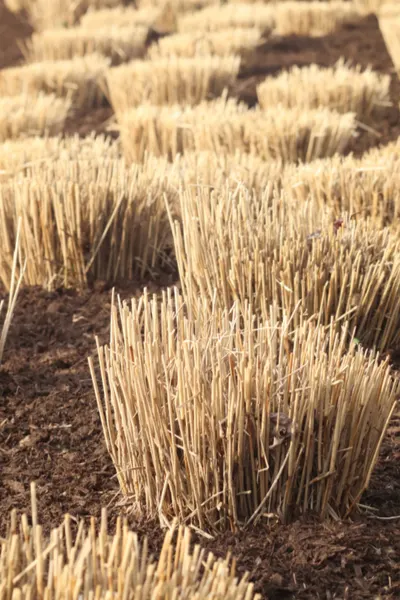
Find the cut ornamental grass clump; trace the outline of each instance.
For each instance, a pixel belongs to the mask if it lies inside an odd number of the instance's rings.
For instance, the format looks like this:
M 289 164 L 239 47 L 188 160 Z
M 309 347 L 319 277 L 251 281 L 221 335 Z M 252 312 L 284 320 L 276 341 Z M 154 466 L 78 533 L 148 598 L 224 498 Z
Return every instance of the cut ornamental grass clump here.
M 255 27 L 261 30 L 265 35 L 271 32 L 274 26 L 274 22 L 275 6 L 259 2 L 250 6 L 249 4 L 233 4 L 229 3 L 221 5 L 219 4 L 207 7 L 200 11 L 181 15 L 178 19 L 178 31 L 185 33 L 190 32 L 213 31 L 230 28 L 251 28 Z
M 142 105 L 128 111 L 117 113 L 123 151 L 128 161 L 141 162 L 147 151 L 157 156 L 167 156 L 171 161 L 176 154 L 191 151 L 209 150 L 222 154 L 233 153 L 237 151 L 253 154 L 264 160 L 281 160 L 287 162 L 307 161 L 344 152 L 356 132 L 356 123 L 353 113 L 342 114 L 323 108 L 306 111 L 297 108 L 288 109 L 278 106 L 265 111 L 258 108 L 250 109 L 245 105 L 232 99 L 220 98 L 215 101 L 202 103 L 195 107 Z
M 85 28 L 101 28 L 105 26 L 124 26 L 128 25 L 133 26 L 145 26 L 161 33 L 171 33 L 176 30 L 176 13 L 168 4 L 164 6 L 149 6 L 139 9 L 132 6 L 119 6 L 111 9 L 95 10 L 88 11 L 80 20 L 80 25 Z
M 89 54 L 97 53 L 110 58 L 112 64 L 116 64 L 144 56 L 146 47 L 145 47 L 148 31 L 148 27 L 129 26 L 104 26 L 98 29 L 85 28 L 81 27 L 49 29 L 39 33 L 34 33 L 30 39 L 24 43 L 22 50 L 27 62 L 37 62 L 47 60 L 66 60 L 85 56 Z
M 7 257 L 14 245 L 18 219 L 21 218 L 20 253 L 27 262 L 24 282 L 28 285 L 39 285 L 49 289 L 74 286 L 81 288 L 96 279 L 108 282 L 155 276 L 175 267 L 170 256 L 172 246 L 171 231 L 165 209 L 164 195 L 174 198 L 177 192 L 168 188 L 167 178 L 160 170 L 156 175 L 150 163 L 148 168 L 132 166 L 128 170 L 123 161 L 94 158 L 76 161 L 60 160 L 45 164 L 32 164 L 25 175 L 18 176 L 0 185 L 1 252 Z
M 234 190 L 228 187 L 224 190 L 192 187 L 180 192 L 179 222 L 171 218 L 173 230 L 175 250 L 183 296 L 190 306 L 199 296 L 208 299 L 209 304 L 229 308 L 236 299 L 244 309 L 248 301 L 256 314 L 265 317 L 268 313 L 270 304 L 274 302 L 287 313 L 292 313 L 299 304 L 308 318 L 316 314 L 320 322 L 327 325 L 332 317 L 339 326 L 344 318 L 356 332 L 357 338 L 367 345 L 376 347 L 381 351 L 395 349 L 400 345 L 400 240 L 387 229 L 378 230 L 374 221 L 361 218 L 353 220 L 326 207 L 322 211 L 314 199 L 301 204 L 295 196 L 267 189 L 263 194 L 250 193 L 243 185 Z
M 71 107 L 71 102 L 69 98 L 58 98 L 53 94 L 47 95 L 40 93 L 35 96 L 31 94 L 22 94 L 18 96 L 8 96 L 0 97 L 0 142 L 10 139 L 39 135 L 58 135 L 62 130 Z
M 107 74 L 107 87 L 110 101 L 116 113 L 120 113 L 130 108 L 145 103 L 156 105 L 169 104 L 195 105 L 211 97 L 219 95 L 233 84 L 237 77 L 240 65 L 240 58 L 235 56 L 197 56 L 193 58 L 177 57 L 170 57 L 147 61 L 134 61 L 109 70 Z
M 107 513 L 104 508 L 99 528 L 92 516 L 88 528 L 81 520 L 75 534 L 70 515 L 65 515 L 64 521 L 46 537 L 38 520 L 35 488 L 32 483 L 32 526 L 24 513 L 19 520 L 16 511 L 12 511 L 6 538 L 0 540 L 0 600 L 23 598 L 38 600 L 42 598 L 76 598 L 80 600 L 148 600 L 152 598 L 160 600 L 210 600 L 260 600 L 260 596 L 254 593 L 253 584 L 249 582 L 247 572 L 239 579 L 235 572 L 235 563 L 229 554 L 226 558 L 217 558 L 191 542 L 191 533 L 189 529 L 173 525 L 165 535 L 158 560 L 149 554 L 147 537 L 140 541 L 137 534 L 128 528 L 127 522 L 118 517 L 113 535 L 109 532 Z
M 112 306 L 110 346 L 97 347 L 102 393 L 98 386 L 93 359 L 89 361 L 108 450 L 113 459 L 121 489 L 135 513 L 159 519 L 165 527 L 176 517 L 183 523 L 213 534 L 224 529 L 237 530 L 272 516 L 286 522 L 299 515 L 310 512 L 321 517 L 340 518 L 352 513 L 368 483 L 400 388 L 399 380 L 391 377 L 390 366 L 352 343 L 347 326 L 337 335 L 333 326 L 327 328 L 308 321 L 294 329 L 291 318 L 279 319 L 273 306 L 264 320 L 256 318 L 249 307 L 242 311 L 236 304 L 226 310 L 210 309 L 209 299 L 197 298 L 196 318 L 191 306 L 186 306 L 176 290 L 163 291 L 161 300 L 144 296 L 131 302 Z
M 39 92 L 54 93 L 58 96 L 70 98 L 74 109 L 82 110 L 101 105 L 105 98 L 104 92 L 105 88 L 105 74 L 110 64 L 110 60 L 102 55 L 93 54 L 68 60 L 48 60 L 5 69 L 0 72 L 0 94 L 10 96 L 22 94 L 35 94 Z
M 260 29 L 254 28 L 231 28 L 220 30 L 215 32 L 183 33 L 173 35 L 161 38 L 157 43 L 151 45 L 148 51 L 148 55 L 152 60 L 160 57 L 179 56 L 188 57 L 192 58 L 201 55 L 210 55 L 223 56 L 231 54 L 239 54 L 255 48 L 260 43 L 262 34 Z
M 357 22 L 361 15 L 352 2 L 348 2 L 337 0 L 323 2 L 315 1 L 296 1 L 278 2 L 273 8 L 274 12 L 275 28 L 274 33 L 284 36 L 294 35 L 309 36 L 321 36 L 328 35 L 345 24 Z
M 19 173 L 26 174 L 28 169 L 34 165 L 48 164 L 61 159 L 66 160 L 93 160 L 97 159 L 100 163 L 105 160 L 121 158 L 121 150 L 119 142 L 103 135 L 97 135 L 93 133 L 83 138 L 76 134 L 69 137 L 36 137 L 6 141 L 0 144 L 0 181 L 3 181 Z
M 382 110 L 391 105 L 390 100 L 390 76 L 376 73 L 369 69 L 362 71 L 360 65 L 352 68 L 341 59 L 334 67 L 322 68 L 315 64 L 300 68 L 295 66 L 288 71 L 284 71 L 276 77 L 269 77 L 257 87 L 257 94 L 259 102 L 262 108 L 266 109 L 280 104 L 288 108 L 300 107 L 306 110 L 324 106 L 342 113 L 351 112 L 355 113 L 359 119 L 369 119 L 373 116 L 377 116 Z
M 356 218 L 371 217 L 376 228 L 390 227 L 395 231 L 399 231 L 400 217 L 400 149 L 393 144 L 385 152 L 378 150 L 366 154 L 360 159 L 356 159 L 352 156 L 344 157 L 337 156 L 330 159 L 323 159 L 307 164 L 296 166 L 291 165 L 286 167 L 281 179 L 281 187 L 287 194 L 301 203 L 311 197 L 317 204 L 321 208 L 328 204 L 338 215 L 346 212 L 353 214 Z

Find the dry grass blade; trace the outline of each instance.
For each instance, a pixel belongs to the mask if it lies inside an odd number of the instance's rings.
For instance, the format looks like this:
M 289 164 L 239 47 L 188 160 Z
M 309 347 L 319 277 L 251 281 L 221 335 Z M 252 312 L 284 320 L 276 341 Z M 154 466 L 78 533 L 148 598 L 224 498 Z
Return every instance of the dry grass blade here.
M 345 2 L 340 0 L 323 2 L 313 1 L 296 1 L 278 2 L 274 7 L 274 15 L 276 27 L 275 32 L 280 35 L 324 36 L 330 34 L 343 24 L 351 22 L 355 22 L 360 18 L 360 14 L 352 2 Z
M 290 194 L 275 194 L 269 189 L 263 194 L 250 194 L 243 186 L 234 192 L 228 189 L 211 191 L 207 188 L 190 188 L 181 192 L 180 223 L 174 223 L 175 250 L 184 297 L 190 305 L 199 297 L 208 298 L 209 304 L 229 308 L 236 299 L 244 309 L 248 301 L 256 314 L 268 315 L 269 306 L 273 301 L 288 314 L 299 304 L 308 316 L 317 315 L 321 323 L 328 324 L 332 317 L 339 325 L 344 318 L 357 330 L 356 334 L 365 344 L 377 346 L 381 350 L 397 347 L 400 341 L 400 244 L 397 236 L 386 230 L 377 230 L 374 224 L 362 219 L 356 222 L 347 219 L 339 220 L 332 210 L 318 210 L 315 201 L 301 204 Z
M 183 32 L 215 31 L 217 30 L 231 28 L 257 28 L 263 31 L 264 35 L 270 33 L 274 26 L 275 6 L 270 5 L 259 2 L 253 5 L 245 4 L 233 4 L 229 3 L 207 7 L 199 12 L 184 14 L 178 18 L 178 31 Z
M 289 318 L 279 322 L 276 309 L 271 307 L 265 320 L 256 319 L 250 309 L 210 310 L 208 300 L 197 300 L 195 319 L 191 306 L 185 306 L 176 289 L 164 292 L 161 301 L 147 296 L 112 308 L 110 347 L 98 347 L 102 389 L 100 393 L 92 360 L 90 365 L 108 449 L 114 461 L 122 491 L 129 495 L 134 512 L 158 518 L 165 524 L 176 516 L 180 521 L 210 532 L 243 527 L 273 512 L 285 521 L 310 510 L 322 517 L 341 517 L 353 510 L 368 481 L 400 387 L 398 379 L 392 379 L 389 365 L 349 344 L 348 329 L 336 336 L 334 327 L 325 328 L 305 322 L 294 331 Z
M 2 70 L 0 74 L 0 94 L 10 96 L 24 93 L 29 94 L 37 94 L 38 92 L 53 93 L 57 95 L 71 98 L 73 107 L 79 109 L 87 109 L 101 104 L 104 99 L 105 74 L 110 64 L 110 60 L 101 55 L 94 54 L 67 60 L 38 62 Z
M 241 58 L 233 56 L 202 56 L 193 58 L 182 58 L 174 57 L 148 61 L 135 61 L 109 70 L 107 76 L 107 83 L 110 100 L 115 112 L 119 113 L 137 105 L 148 102 L 154 105 L 169 104 L 182 104 L 195 105 L 211 97 L 220 95 L 224 89 L 232 85 L 238 74 Z
M 166 155 L 171 161 L 176 154 L 191 151 L 209 150 L 222 154 L 233 153 L 237 151 L 253 154 L 264 160 L 281 160 L 287 162 L 308 161 L 321 157 L 327 157 L 344 151 L 355 133 L 356 125 L 354 115 L 350 113 L 342 114 L 323 108 L 307 111 L 299 109 L 286 109 L 280 106 L 264 111 L 257 108 L 249 110 L 245 105 L 222 99 L 212 102 L 206 102 L 192 108 L 175 106 L 161 107 L 143 105 L 117 115 L 125 157 L 131 161 L 142 161 L 146 151 L 159 156 Z
M 67 60 L 96 53 L 109 57 L 114 65 L 119 63 L 144 56 L 145 52 L 145 45 L 148 32 L 148 28 L 139 26 L 109 27 L 104 27 L 97 29 L 84 28 L 82 27 L 49 29 L 39 33 L 34 33 L 29 41 L 24 44 L 23 51 L 28 62 L 37 62 L 47 60 Z
M 107 519 L 107 513 L 103 509 L 100 527 L 96 527 L 95 518 L 91 519 L 88 529 L 81 521 L 75 534 L 72 529 L 70 516 L 66 515 L 62 524 L 45 536 L 41 525 L 36 522 L 31 526 L 25 513 L 19 521 L 16 511 L 12 511 L 7 538 L 1 540 L 0 565 L 0 598 L 29 598 L 33 600 L 50 597 L 65 598 L 72 589 L 75 597 L 84 600 L 99 599 L 130 600 L 167 599 L 172 597 L 177 600 L 217 600 L 222 597 L 228 600 L 260 600 L 246 574 L 239 579 L 235 573 L 235 565 L 230 556 L 218 559 L 191 542 L 190 530 L 173 524 L 165 535 L 160 555 L 157 561 L 148 553 L 148 543 L 145 537 L 140 543 L 137 534 L 130 530 L 126 522 L 118 518 L 114 534 L 110 534 Z
M 54 94 L 49 95 L 39 94 L 35 97 L 29 94 L 23 94 L 19 96 L 0 97 L 0 142 L 22 136 L 49 135 L 57 135 L 62 131 L 66 118 L 71 107 L 71 101 L 67 98 L 57 98 Z
M 155 44 L 150 47 L 148 51 L 148 56 L 153 60 L 160 57 L 168 57 L 175 56 L 188 57 L 192 58 L 196 56 L 207 55 L 225 56 L 231 54 L 239 54 L 244 51 L 254 49 L 261 40 L 261 30 L 254 28 L 235 28 L 225 29 L 214 32 L 187 33 L 176 34 L 162 38 Z
M 9 294 L 7 308 L 0 332 L 0 367 L 1 365 L 6 340 L 13 315 L 19 291 L 24 275 L 26 264 L 18 266 L 19 258 L 19 244 L 21 220 L 18 224 L 14 251 L 11 264 L 11 274 L 9 270 L 8 260 L 3 258 L 0 264 L 0 280 L 5 287 Z M 4 304 L 3 299 L 0 303 L 0 317 L 3 310 Z
M 41 165 L 59 160 L 96 160 L 100 163 L 112 159 L 120 158 L 121 152 L 119 141 L 100 135 L 93 134 L 83 138 L 76 135 L 69 137 L 34 137 L 25 139 L 9 140 L 0 144 L 0 181 L 3 181 L 19 173 L 24 173 L 34 165 Z
M 342 113 L 353 112 L 361 119 L 370 119 L 372 115 L 376 116 L 385 107 L 390 106 L 390 76 L 375 73 L 369 68 L 363 71 L 359 65 L 352 69 L 341 60 L 333 68 L 321 68 L 314 64 L 303 68 L 294 67 L 290 70 L 282 73 L 276 77 L 269 77 L 257 87 L 258 99 L 261 107 L 265 109 L 280 104 L 288 108 L 299 106 L 306 110 L 324 106 Z
M 0 211 L 2 227 L 1 252 L 8 257 L 15 238 L 18 219 L 22 219 L 20 242 L 20 254 L 27 259 L 25 282 L 30 285 L 40 285 L 52 289 L 61 285 L 82 287 L 95 278 L 110 282 L 137 277 L 154 276 L 161 270 L 167 271 L 171 266 L 170 252 L 172 244 L 170 227 L 164 204 L 164 193 L 172 199 L 176 197 L 176 190 L 169 191 L 167 177 L 160 172 L 155 175 L 151 167 L 134 167 L 127 169 L 123 161 L 93 159 L 89 160 L 70 161 L 62 160 L 44 165 L 37 163 L 30 166 L 26 175 L 8 181 L 0 186 Z

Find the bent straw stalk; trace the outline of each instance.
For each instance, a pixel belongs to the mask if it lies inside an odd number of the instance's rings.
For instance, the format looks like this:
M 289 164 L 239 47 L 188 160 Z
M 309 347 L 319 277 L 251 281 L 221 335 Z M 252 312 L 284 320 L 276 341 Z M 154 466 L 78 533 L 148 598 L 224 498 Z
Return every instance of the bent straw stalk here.
M 42 598 L 55 597 L 64 600 L 70 597 L 70 590 L 79 600 L 106 599 L 123 600 L 147 600 L 151 598 L 185 600 L 218 600 L 222 597 L 228 600 L 260 600 L 260 596 L 254 593 L 253 584 L 249 583 L 247 572 L 239 579 L 235 573 L 235 564 L 229 555 L 225 558 L 217 558 L 191 542 L 190 529 L 173 525 L 166 535 L 157 561 L 149 554 L 147 537 L 139 542 L 138 535 L 128 528 L 127 522 L 118 517 L 114 534 L 110 534 L 106 509 L 102 510 L 101 524 L 97 529 L 93 516 L 87 528 L 82 520 L 74 534 L 70 515 L 65 515 L 64 521 L 47 536 L 38 522 L 35 496 L 32 496 L 33 524 L 29 525 L 26 513 L 18 520 L 16 510 L 12 511 L 6 538 L 1 540 L 0 565 L 0 600 L 11 598 L 28 598 L 35 600 Z
M 7 308 L 0 332 L 0 367 L 1 365 L 6 340 L 11 322 L 14 312 L 17 298 L 24 275 L 26 264 L 18 266 L 19 258 L 19 246 L 21 221 L 19 219 L 17 230 L 14 253 L 12 257 L 11 274 L 9 274 L 9 268 L 6 260 L 2 259 L 0 266 L 0 280 L 2 284 L 8 292 L 8 303 Z M 4 306 L 4 299 L 0 303 L 0 317 Z
M 370 119 L 372 115 L 376 116 L 386 107 L 390 105 L 390 76 L 375 73 L 369 68 L 363 71 L 359 65 L 353 68 L 347 66 L 342 59 L 332 68 L 321 68 L 314 64 L 307 67 L 295 67 L 275 77 L 269 77 L 257 87 L 257 97 L 262 108 L 266 109 L 280 104 L 286 108 L 292 108 L 300 106 L 305 110 L 313 109 L 324 106 L 342 113 L 351 112 L 356 114 L 359 119 Z
M 175 57 L 164 58 L 148 61 L 134 61 L 109 70 L 107 74 L 107 85 L 110 101 L 117 114 L 144 103 L 156 105 L 169 104 L 195 105 L 211 97 L 221 95 L 225 88 L 229 88 L 235 81 L 239 71 L 240 58 L 235 56 L 203 56 L 191 58 Z
M 97 347 L 102 391 L 99 387 L 93 360 L 90 366 L 107 446 L 114 463 L 121 488 L 136 513 L 157 518 L 166 526 L 175 518 L 207 532 L 243 528 L 273 514 L 286 521 L 310 511 L 322 517 L 340 518 L 353 511 L 369 480 L 386 427 L 395 405 L 400 383 L 390 373 L 388 363 L 355 347 L 346 325 L 339 336 L 333 326 L 325 328 L 305 321 L 295 330 L 290 318 L 278 319 L 276 308 L 271 306 L 266 320 L 256 319 L 249 307 L 242 311 L 236 304 L 228 310 L 209 310 L 208 300 L 199 299 L 194 319 L 193 306 L 186 306 L 176 290 L 168 289 L 160 301 L 145 294 L 129 304 L 114 303 L 112 308 L 110 346 Z
M 262 194 L 254 194 L 241 187 L 234 191 L 228 187 L 224 190 L 212 190 L 205 188 L 189 188 L 180 192 L 180 223 L 171 218 L 175 249 L 183 295 L 190 306 L 200 297 L 207 298 L 209 303 L 228 309 L 237 300 L 243 309 L 249 301 L 255 313 L 267 317 L 270 303 L 274 303 L 290 315 L 299 304 L 309 317 L 316 315 L 321 323 L 328 324 L 332 318 L 340 325 L 345 318 L 357 331 L 356 335 L 366 344 L 386 351 L 400 343 L 400 248 L 398 236 L 390 234 L 389 230 L 377 230 L 374 223 L 364 219 L 350 220 L 344 214 L 340 220 L 332 209 L 320 211 L 314 201 L 301 204 L 289 194 L 276 194 L 269 188 Z

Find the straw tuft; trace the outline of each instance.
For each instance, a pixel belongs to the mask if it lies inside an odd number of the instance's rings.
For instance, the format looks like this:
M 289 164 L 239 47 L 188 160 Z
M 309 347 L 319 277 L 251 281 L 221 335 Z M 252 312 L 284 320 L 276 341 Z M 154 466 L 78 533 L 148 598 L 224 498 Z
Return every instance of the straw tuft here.
M 16 511 L 12 511 L 7 538 L 1 539 L 0 574 L 2 598 L 29 598 L 33 600 L 52 597 L 67 598 L 71 589 L 78 600 L 110 600 L 145 600 L 149 598 L 185 600 L 217 600 L 223 597 L 227 600 L 260 600 L 260 596 L 256 595 L 246 573 L 239 579 L 235 573 L 235 565 L 230 556 L 219 558 L 192 544 L 190 530 L 173 525 L 165 535 L 159 558 L 155 560 L 149 553 L 147 537 L 139 543 L 138 535 L 129 529 L 127 523 L 118 517 L 114 534 L 109 533 L 107 514 L 103 508 L 100 526 L 96 527 L 95 519 L 91 518 L 89 528 L 81 520 L 76 533 L 71 525 L 72 518 L 67 513 L 62 524 L 45 536 L 37 518 L 36 498 L 32 495 L 32 525 L 28 525 L 28 517 L 25 513 L 19 521 Z M 35 484 L 31 486 L 35 492 Z
M 110 64 L 110 60 L 103 56 L 94 54 L 67 60 L 54 61 L 48 60 L 41 62 L 28 64 L 3 70 L 0 73 L 0 94 L 10 96 L 22 94 L 35 94 L 39 92 L 52 93 L 63 97 L 67 96 L 71 99 L 73 107 L 81 110 L 98 106 L 104 101 L 105 73 Z
M 23 136 L 48 135 L 57 135 L 62 131 L 64 124 L 71 107 L 71 101 L 67 98 L 57 98 L 54 94 L 46 95 L 40 93 L 35 97 L 30 94 L 23 94 L 18 96 L 0 97 L 0 142 L 11 139 Z
M 370 119 L 372 114 L 377 115 L 385 107 L 390 106 L 390 76 L 375 73 L 369 68 L 363 71 L 360 66 L 350 67 L 342 59 L 332 68 L 321 68 L 314 64 L 307 67 L 295 67 L 275 77 L 269 77 L 257 87 L 257 94 L 261 107 L 265 109 L 281 104 L 287 108 L 301 107 L 305 110 L 313 109 L 322 106 L 328 107 L 341 113 L 352 112 L 356 114 L 359 119 Z
M 98 29 L 93 29 L 80 27 L 52 29 L 33 34 L 30 40 L 25 43 L 23 51 L 28 62 L 37 62 L 47 60 L 67 60 L 95 53 L 106 56 L 115 64 L 144 56 L 148 29 L 144 27 L 127 26 L 121 27 L 105 26 Z
M 148 51 L 148 55 L 152 60 L 162 57 L 169 57 L 176 56 L 193 58 L 197 56 L 207 55 L 224 56 L 232 54 L 239 54 L 255 48 L 261 39 L 261 30 L 254 28 L 230 28 L 214 32 L 186 33 L 177 34 L 161 38 L 157 43 L 152 45 Z
M 279 2 L 274 6 L 274 15 L 276 27 L 275 32 L 279 35 L 323 36 L 331 33 L 341 26 L 348 23 L 357 22 L 360 18 L 360 14 L 352 2 L 347 2 L 340 0 L 335 0 L 322 2 L 316 1 L 295 1 Z
M 178 31 L 183 32 L 215 31 L 217 30 L 231 28 L 257 28 L 263 31 L 264 35 L 270 33 L 274 27 L 275 6 L 269 5 L 262 2 L 258 2 L 252 5 L 246 4 L 233 4 L 229 3 L 207 7 L 200 11 L 181 15 L 178 20 Z
M 196 58 L 162 58 L 150 61 L 135 61 L 109 70 L 107 76 L 107 82 L 110 99 L 115 112 L 119 113 L 146 102 L 156 105 L 169 104 L 180 104 L 195 105 L 210 97 L 220 95 L 224 89 L 232 85 L 238 74 L 241 58 L 233 56 L 225 56 L 221 57 L 213 56 L 194 57 Z
M 197 299 L 196 319 L 176 290 L 163 292 L 161 301 L 144 296 L 112 307 L 110 346 L 97 347 L 103 393 L 98 386 L 93 360 L 90 366 L 108 450 L 114 462 L 121 488 L 136 513 L 159 519 L 166 526 L 176 517 L 182 522 L 212 533 L 227 529 L 236 530 L 273 515 L 285 521 L 310 511 L 322 517 L 340 518 L 352 512 L 368 483 L 400 386 L 398 379 L 392 379 L 389 365 L 355 347 L 347 327 L 337 336 L 334 327 L 325 328 L 305 322 L 294 331 L 290 319 L 278 320 L 273 306 L 265 320 L 256 319 L 249 308 L 242 312 L 236 305 L 227 310 L 209 312 L 208 300 Z
M 299 109 L 287 109 L 277 106 L 266 111 L 255 109 L 249 109 L 243 104 L 221 98 L 213 102 L 205 102 L 193 107 L 160 107 L 145 105 L 117 114 L 123 148 L 128 161 L 142 161 L 146 151 L 158 156 L 166 155 L 171 161 L 176 154 L 191 151 L 209 150 L 222 154 L 233 153 L 237 151 L 253 154 L 264 160 L 282 160 L 286 162 L 308 161 L 324 156 L 331 156 L 346 149 L 355 132 L 356 124 L 354 114 L 348 113 L 342 115 L 324 108 L 306 111 Z

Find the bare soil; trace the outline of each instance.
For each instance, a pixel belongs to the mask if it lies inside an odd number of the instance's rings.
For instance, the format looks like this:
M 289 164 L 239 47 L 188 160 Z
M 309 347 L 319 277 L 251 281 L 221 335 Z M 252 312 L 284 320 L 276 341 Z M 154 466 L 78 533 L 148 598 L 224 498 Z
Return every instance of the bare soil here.
M 87 364 L 87 357 L 95 352 L 95 334 L 104 343 L 108 337 L 111 291 L 101 282 L 96 282 L 93 288 L 82 293 L 63 289 L 50 293 L 38 288 L 24 288 L 19 297 L 0 372 L 0 535 L 5 534 L 10 508 L 30 512 L 29 485 L 32 480 L 37 481 L 40 516 L 46 530 L 59 524 L 65 511 L 77 518 L 99 517 L 102 505 L 110 505 L 111 520 L 124 511 L 111 461 L 106 451 Z M 362 599 L 379 598 L 394 599 L 400 596 L 400 415 L 396 415 L 386 436 L 370 488 L 361 501 L 365 506 L 352 521 L 322 524 L 310 518 L 285 526 L 268 523 L 244 533 L 222 535 L 211 542 L 198 538 L 201 544 L 223 557 L 229 549 L 236 555 L 239 573 L 249 570 L 258 591 L 267 599 Z M 251 104 L 255 102 L 255 84 L 266 75 L 295 64 L 332 64 L 341 56 L 392 75 L 392 64 L 380 34 L 376 19 L 370 16 L 354 28 L 343 29 L 326 38 L 314 39 L 292 37 L 265 43 L 253 57 L 247 57 L 236 93 Z M 29 27 L 8 13 L 0 0 L 0 67 L 16 64 L 21 58 L 16 39 L 30 34 Z M 386 143 L 400 134 L 399 110 L 393 107 L 375 127 L 380 136 L 372 139 L 362 133 L 353 148 L 358 154 L 374 143 Z M 112 112 L 108 106 L 68 122 L 67 131 L 85 135 L 91 131 L 106 131 Z M 163 535 L 157 524 L 140 521 L 129 515 L 130 524 L 142 534 L 148 534 L 151 550 L 157 552 Z M 126 282 L 117 289 L 126 298 L 141 292 L 143 282 Z M 398 106 L 400 86 L 393 76 L 392 99 Z M 172 283 L 172 277 L 150 285 L 155 290 Z

